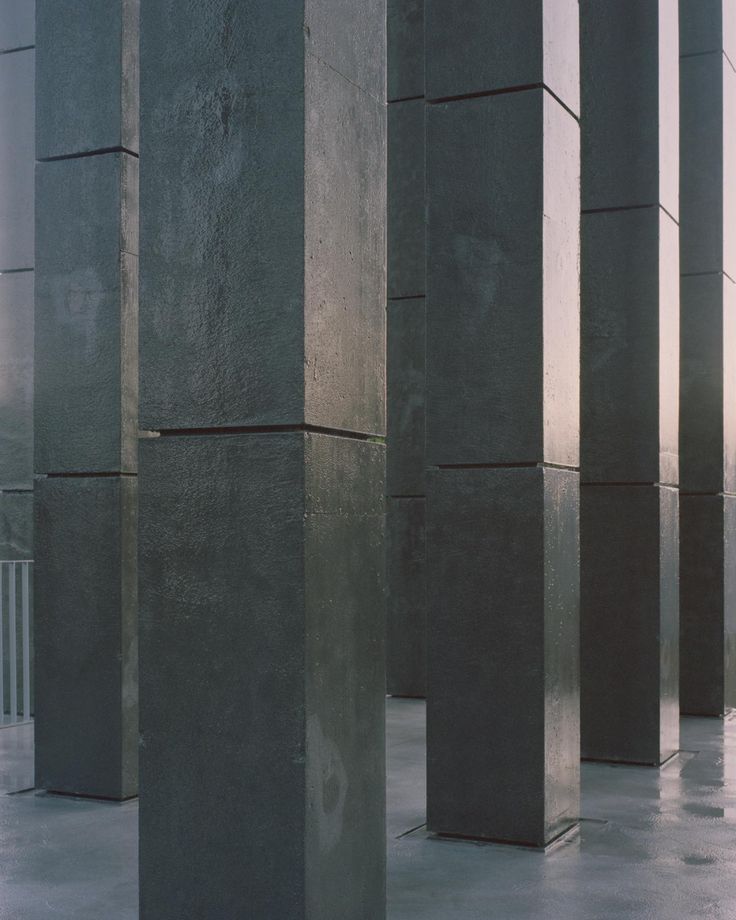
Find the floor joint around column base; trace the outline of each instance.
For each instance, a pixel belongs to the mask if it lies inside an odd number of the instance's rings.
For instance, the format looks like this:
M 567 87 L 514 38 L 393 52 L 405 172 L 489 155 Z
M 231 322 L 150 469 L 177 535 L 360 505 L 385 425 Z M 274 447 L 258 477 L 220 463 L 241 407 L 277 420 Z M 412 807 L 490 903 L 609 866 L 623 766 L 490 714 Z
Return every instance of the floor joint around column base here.
M 407 837 L 425 828 L 426 838 L 440 842 L 455 843 L 466 843 L 474 846 L 511 848 L 546 855 L 551 851 L 577 837 L 580 831 L 580 819 L 573 822 L 544 845 L 540 845 L 529 842 L 517 841 L 500 838 L 488 838 L 479 836 L 433 832 L 428 830 L 426 823 L 401 835 L 401 837 Z
M 36 795 L 41 797 L 46 796 L 96 802 L 113 805 L 122 805 L 137 800 L 140 796 L 137 794 L 121 798 L 97 795 L 68 792 L 49 789 L 36 789 Z
M 651 769 L 660 769 L 669 765 L 682 755 L 692 753 L 688 751 L 677 750 L 662 762 L 648 761 L 639 761 L 619 760 L 608 758 L 581 757 L 581 762 L 585 763 L 600 764 L 615 767 L 643 767 Z

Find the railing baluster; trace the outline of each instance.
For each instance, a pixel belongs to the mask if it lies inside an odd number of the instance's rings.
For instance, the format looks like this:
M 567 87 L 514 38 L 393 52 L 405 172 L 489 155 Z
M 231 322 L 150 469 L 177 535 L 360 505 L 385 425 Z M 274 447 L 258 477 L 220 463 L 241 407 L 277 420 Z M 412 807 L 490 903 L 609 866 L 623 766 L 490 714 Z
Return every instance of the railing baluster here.
M 23 721 L 29 721 L 31 717 L 30 668 L 30 633 L 29 562 L 23 562 L 21 571 L 22 577 L 21 587 L 22 593 L 22 644 L 23 666 Z
M 13 723 L 18 720 L 17 677 L 17 646 L 16 623 L 17 610 L 16 599 L 16 562 L 11 562 L 8 566 L 9 591 L 8 604 L 8 618 L 9 626 L 8 635 L 9 657 L 10 697 L 10 719 Z

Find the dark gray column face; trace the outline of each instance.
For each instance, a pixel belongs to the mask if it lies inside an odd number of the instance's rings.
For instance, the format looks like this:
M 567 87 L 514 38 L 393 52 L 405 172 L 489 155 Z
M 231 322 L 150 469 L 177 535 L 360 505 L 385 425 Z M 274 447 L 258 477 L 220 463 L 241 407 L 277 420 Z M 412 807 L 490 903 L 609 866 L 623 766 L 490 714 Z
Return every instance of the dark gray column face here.
M 34 44 L 34 27 L 35 5 L 34 0 L 5 0 L 0 7 L 0 52 L 26 48 Z
M 0 53 L 0 188 L 0 272 L 12 270 L 32 268 L 34 263 L 33 206 L 33 176 L 34 154 L 33 134 L 34 112 L 34 50 Z M 29 44 L 33 43 L 32 30 Z
M 0 384 L 3 390 L 0 405 L 0 560 L 28 559 L 33 557 L 32 497 L 33 481 L 33 337 L 34 315 L 34 102 L 34 0 L 7 0 L 0 4 Z
M 736 10 L 730 0 L 680 0 L 680 50 L 682 55 L 700 54 L 722 50 L 733 61 L 736 48 Z
M 387 0 L 387 32 L 388 36 L 387 57 L 387 91 L 389 104 L 394 101 L 424 96 L 424 14 L 425 0 Z
M 235 917 L 378 920 L 385 914 L 384 717 L 384 446 L 371 440 L 385 431 L 385 4 L 377 0 L 190 4 L 169 1 L 142 5 L 141 426 L 161 434 L 141 441 L 141 563 L 142 685 L 141 918 Z M 340 436 L 306 432 L 308 426 L 340 432 Z
M 389 298 L 415 298 L 425 294 L 425 103 L 423 98 L 390 104 L 388 111 L 388 294 Z
M 683 493 L 681 521 L 681 709 L 687 713 L 720 716 L 736 704 L 736 599 L 733 562 L 734 492 L 736 488 L 736 280 L 736 127 L 733 116 L 736 106 L 736 73 L 732 64 L 736 33 L 736 10 L 731 0 L 680 1 L 681 185 L 682 311 L 680 443 Z
M 578 126 L 572 117 L 547 93 L 540 90 L 430 106 L 428 113 L 428 203 L 430 228 L 427 259 L 428 285 L 434 306 L 428 313 L 427 388 L 427 461 L 434 464 L 527 462 L 537 460 L 573 466 L 578 464 L 578 362 L 579 306 L 577 284 L 579 210 L 575 193 L 578 174 Z
M 436 471 L 430 475 L 428 548 L 429 597 L 428 730 L 428 824 L 432 831 L 541 845 L 574 822 L 578 815 L 579 727 L 578 716 L 578 474 L 556 469 Z
M 37 170 L 38 219 L 37 224 L 38 253 L 36 291 L 37 330 L 36 335 L 37 373 L 35 419 L 37 472 L 130 471 L 137 467 L 137 356 L 136 352 L 138 257 L 138 160 L 124 153 L 40 163 Z
M 15 559 L 24 560 L 33 558 L 33 492 L 31 490 L 21 493 L 8 493 L 0 494 L 0 555 L 2 559 L 7 560 Z
M 37 263 L 35 326 L 35 535 L 37 547 L 34 585 L 36 608 L 36 784 L 41 789 L 118 800 L 136 795 L 138 782 L 137 596 L 136 548 L 137 468 L 138 75 L 138 0 L 70 3 L 38 0 L 36 223 Z
M 239 27 L 240 17 L 221 2 L 177 17 L 165 3 L 145 13 L 150 24 L 141 37 L 143 56 L 162 56 L 160 66 L 143 74 L 143 92 L 168 100 L 175 93 L 181 104 L 162 103 L 150 109 L 143 121 L 144 141 L 155 158 L 145 190 L 149 213 L 163 215 L 146 229 L 148 270 L 142 280 L 141 297 L 153 305 L 141 319 L 142 428 L 191 428 L 204 426 L 302 424 L 382 434 L 385 426 L 383 403 L 385 328 L 375 304 L 383 300 L 384 225 L 385 111 L 376 94 L 384 55 L 371 30 L 359 32 L 374 59 L 370 66 L 358 64 L 355 49 L 331 47 L 323 12 L 315 5 L 314 36 L 304 45 L 303 17 L 292 3 L 284 0 L 248 11 L 248 30 Z M 211 73 L 213 48 L 191 36 L 211 34 L 214 22 L 225 23 L 228 38 L 215 54 L 228 79 L 203 88 L 202 72 Z M 352 29 L 374 19 L 378 6 L 374 3 L 344 9 L 340 18 L 353 45 Z M 166 33 L 166 44 L 153 47 L 149 36 Z M 273 47 L 261 39 L 264 34 L 281 36 Z M 193 132 L 205 132 L 199 144 L 192 144 Z
M 730 444 L 725 442 L 723 425 L 734 412 L 724 411 L 724 397 L 736 390 L 725 391 L 726 380 L 730 383 L 733 373 L 726 378 L 723 371 L 736 365 L 736 357 L 731 354 L 736 344 L 733 334 L 727 341 L 723 333 L 734 325 L 727 316 L 736 305 L 733 281 L 719 273 L 681 277 L 681 390 L 680 445 L 681 485 L 682 491 L 718 494 L 724 490 L 724 464 L 736 456 L 736 428 L 729 423 Z M 732 459 L 729 465 L 732 470 L 734 465 Z
M 678 226 L 658 207 L 586 214 L 582 215 L 582 354 L 581 473 L 584 482 L 655 482 L 676 483 L 678 479 L 678 376 L 679 372 L 678 257 Z
M 383 577 L 383 446 L 343 439 L 294 433 L 155 439 L 141 444 L 141 547 L 142 737 L 143 741 L 141 829 L 142 917 L 237 917 L 245 912 L 261 917 L 376 918 L 383 912 Z
M 461 4 L 450 0 L 426 0 L 427 98 L 438 99 L 504 88 L 545 85 L 575 113 L 579 109 L 579 13 L 577 0 L 533 0 L 523 4 L 515 0 L 467 0 Z
M 678 148 L 678 0 L 582 0 L 581 5 L 581 104 L 583 121 L 582 140 L 582 205 L 584 210 L 661 204 L 676 220 L 678 215 L 678 166 L 676 152 Z
M 681 647 L 680 704 L 683 713 L 701 715 L 721 715 L 736 705 L 736 688 L 734 681 L 736 634 L 736 584 L 733 580 L 733 563 L 726 559 L 724 550 L 734 551 L 736 538 L 736 497 L 720 495 L 682 495 L 681 500 L 680 571 L 681 575 L 681 605 L 680 638 Z
M 0 404 L 0 489 L 16 490 L 32 488 L 33 452 L 33 341 L 34 307 L 33 302 L 34 272 L 17 272 L 0 275 L 0 380 L 2 384 L 2 400 Z
M 136 482 L 134 477 L 86 478 L 45 478 L 36 483 L 36 548 L 41 577 L 35 578 L 36 719 L 36 784 L 41 789 L 118 799 L 137 794 L 137 621 L 135 554 L 136 524 Z
M 425 493 L 425 375 L 426 323 L 424 298 L 389 302 L 388 310 L 388 342 L 387 371 L 389 406 L 388 423 L 387 496 L 419 496 Z
M 389 499 L 387 518 L 387 685 L 387 693 L 398 696 L 421 697 L 426 696 L 426 648 L 427 614 L 425 497 Z
M 38 159 L 123 147 L 134 152 L 138 149 L 137 91 L 138 87 L 138 24 L 140 0 L 117 0 L 111 3 L 101 3 L 96 0 L 76 0 L 69 2 L 54 0 L 37 0 L 38 59 L 37 80 L 37 123 L 36 146 Z
M 581 657 L 583 663 L 581 689 L 582 755 L 587 758 L 659 765 L 679 748 L 678 663 L 678 500 L 677 489 L 647 485 L 585 486 L 581 492 Z
M 736 230 L 733 226 L 736 215 L 736 181 L 732 176 L 734 159 L 736 155 L 736 129 L 726 115 L 736 110 L 736 71 L 723 53 L 713 52 L 681 57 L 681 222 L 682 274 L 724 271 L 736 279 Z

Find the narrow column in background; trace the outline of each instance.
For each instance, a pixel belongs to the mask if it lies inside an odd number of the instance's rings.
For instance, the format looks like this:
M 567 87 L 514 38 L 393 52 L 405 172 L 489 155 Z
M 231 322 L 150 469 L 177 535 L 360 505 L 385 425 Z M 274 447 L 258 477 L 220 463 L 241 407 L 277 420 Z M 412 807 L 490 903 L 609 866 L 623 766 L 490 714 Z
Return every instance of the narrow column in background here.
M 681 480 L 680 551 L 680 707 L 684 713 L 717 716 L 736 706 L 736 441 L 736 187 L 736 5 L 732 0 L 680 0 L 680 107 L 681 328 L 680 476 Z
M 33 557 L 33 395 L 34 191 L 34 132 L 35 32 L 33 0 L 5 0 L 0 6 L 0 481 L 0 560 L 27 560 Z M 8 615 L 8 584 L 0 586 L 0 600 L 5 612 L 0 618 L 0 721 L 11 714 L 10 671 L 14 659 L 22 660 L 22 621 L 18 618 L 17 643 L 11 656 Z M 22 704 L 24 688 L 20 672 L 14 690 Z M 12 713 L 13 718 L 25 715 L 21 704 Z M 14 568 L 7 566 L 4 570 L 7 581 Z
M 141 441 L 140 550 L 141 634 L 141 766 L 140 871 L 142 920 L 254 917 L 317 920 L 380 920 L 385 914 L 385 808 L 384 477 L 386 132 L 384 0 L 265 0 L 237 3 L 218 0 L 205 4 L 147 3 L 142 12 L 141 428 L 150 435 Z
M 581 0 L 582 225 L 581 606 L 581 711 L 582 753 L 585 758 L 658 765 L 678 750 L 678 324 L 678 0 Z
M 387 692 L 397 696 L 424 697 L 426 692 L 426 660 L 425 445 L 425 180 L 424 151 L 425 119 L 424 82 L 424 0 L 388 0 L 388 254 L 387 483 Z
M 37 93 L 35 403 L 36 786 L 52 791 L 120 800 L 137 794 L 138 722 L 136 560 L 138 159 L 138 0 L 118 0 L 104 4 L 89 0 L 71 4 L 37 0 Z
M 579 225 L 578 2 L 571 0 L 525 4 L 426 0 L 428 250 L 427 257 L 428 654 L 428 827 L 435 833 L 544 846 L 577 822 L 579 806 L 578 632 L 579 628 L 578 461 L 579 327 Z

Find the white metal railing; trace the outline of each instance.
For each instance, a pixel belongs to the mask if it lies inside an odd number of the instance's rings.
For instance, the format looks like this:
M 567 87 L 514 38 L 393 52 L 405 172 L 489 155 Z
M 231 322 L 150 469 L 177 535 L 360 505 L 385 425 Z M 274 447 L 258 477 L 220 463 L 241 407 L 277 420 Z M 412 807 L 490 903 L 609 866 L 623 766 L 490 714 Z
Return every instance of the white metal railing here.
M 31 721 L 31 624 L 30 571 L 32 560 L 0 561 L 0 726 Z

